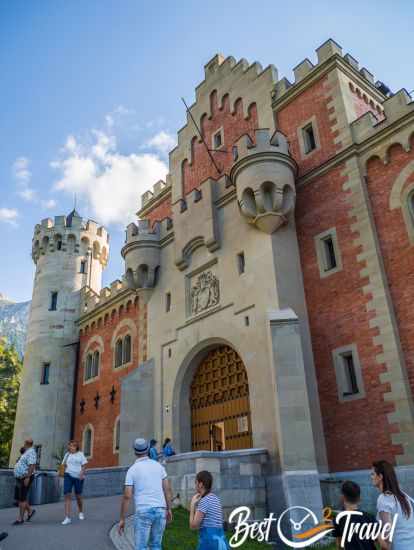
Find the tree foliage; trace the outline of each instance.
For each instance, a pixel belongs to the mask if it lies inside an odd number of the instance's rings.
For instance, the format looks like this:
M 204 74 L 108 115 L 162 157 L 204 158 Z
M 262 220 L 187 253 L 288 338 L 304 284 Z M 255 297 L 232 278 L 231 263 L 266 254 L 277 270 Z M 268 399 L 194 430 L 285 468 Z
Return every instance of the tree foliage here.
M 0 467 L 8 467 L 14 428 L 20 379 L 22 368 L 22 361 L 13 346 L 7 344 L 6 339 L 0 338 Z

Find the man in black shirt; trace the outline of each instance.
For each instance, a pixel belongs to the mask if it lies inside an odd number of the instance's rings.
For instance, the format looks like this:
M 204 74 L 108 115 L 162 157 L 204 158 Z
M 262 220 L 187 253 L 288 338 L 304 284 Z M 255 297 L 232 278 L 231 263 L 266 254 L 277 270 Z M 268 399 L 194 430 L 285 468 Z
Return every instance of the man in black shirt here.
M 341 517 L 338 523 L 335 518 L 334 525 L 334 535 L 336 538 L 337 548 L 347 550 L 377 550 L 373 539 L 367 540 L 366 536 L 361 537 L 359 533 L 363 525 L 366 526 L 362 529 L 363 533 L 375 531 L 376 520 L 373 516 L 363 511 L 359 511 L 360 495 L 360 489 L 359 485 L 351 481 L 346 481 L 341 488 L 344 510 L 348 512 L 360 512 L 360 514 L 353 514 L 349 517 Z M 349 538 L 350 530 L 350 524 L 352 524 L 352 536 Z M 342 541 L 345 530 L 345 541 Z

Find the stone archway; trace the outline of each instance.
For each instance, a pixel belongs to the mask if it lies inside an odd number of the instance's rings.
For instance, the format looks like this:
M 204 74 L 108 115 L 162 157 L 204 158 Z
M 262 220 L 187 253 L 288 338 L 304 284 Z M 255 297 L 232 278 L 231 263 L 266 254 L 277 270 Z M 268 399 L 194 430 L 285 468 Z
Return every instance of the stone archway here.
M 191 414 L 191 447 L 193 451 L 206 450 L 214 451 L 243 449 L 252 447 L 251 415 L 249 397 L 249 387 L 246 369 L 238 353 L 228 345 L 221 345 L 209 350 L 205 356 L 199 361 L 190 386 L 190 393 L 189 397 Z

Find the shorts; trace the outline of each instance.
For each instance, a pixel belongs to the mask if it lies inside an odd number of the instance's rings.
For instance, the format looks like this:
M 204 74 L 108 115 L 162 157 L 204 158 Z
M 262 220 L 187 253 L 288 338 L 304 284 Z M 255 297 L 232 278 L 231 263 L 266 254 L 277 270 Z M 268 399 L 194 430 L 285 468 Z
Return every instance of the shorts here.
M 76 496 L 77 495 L 82 495 L 84 480 L 82 479 L 76 478 L 65 472 L 64 477 L 64 495 L 71 494 L 74 487 Z
M 20 479 L 16 479 L 15 496 L 15 500 L 18 502 L 24 502 L 28 500 L 28 495 L 29 491 L 34 479 L 34 475 L 33 475 L 29 478 L 29 482 L 27 486 L 24 484 L 25 478 Z

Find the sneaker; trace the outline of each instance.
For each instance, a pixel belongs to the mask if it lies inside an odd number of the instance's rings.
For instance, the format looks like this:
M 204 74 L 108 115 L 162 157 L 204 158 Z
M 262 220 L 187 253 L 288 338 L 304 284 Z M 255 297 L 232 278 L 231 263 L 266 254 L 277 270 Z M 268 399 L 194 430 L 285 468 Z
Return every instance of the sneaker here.
M 72 521 L 71 520 L 69 517 L 65 517 L 65 518 L 62 522 L 62 523 L 60 524 L 65 525 L 71 524 Z
M 84 514 L 85 513 L 81 512 L 79 514 L 79 520 L 84 520 L 85 518 Z

